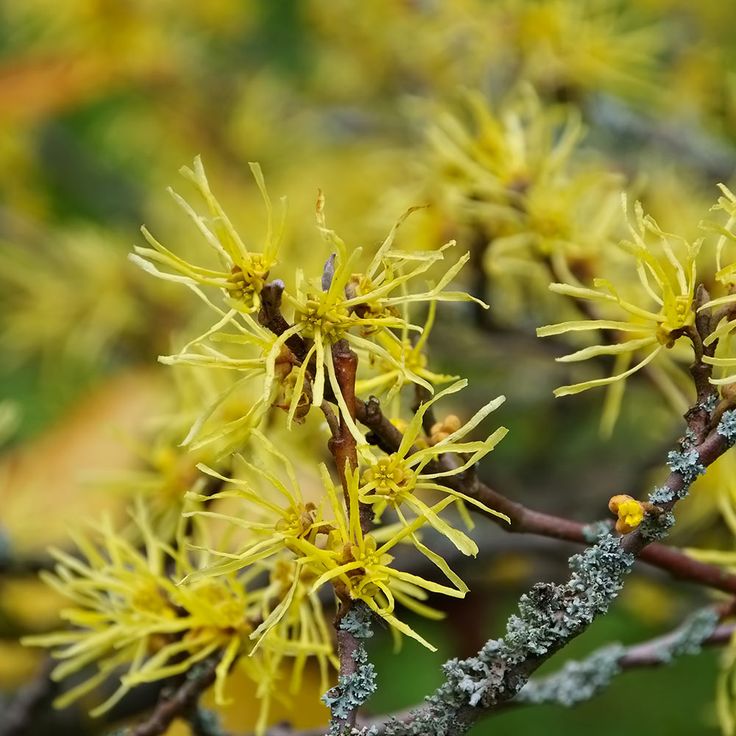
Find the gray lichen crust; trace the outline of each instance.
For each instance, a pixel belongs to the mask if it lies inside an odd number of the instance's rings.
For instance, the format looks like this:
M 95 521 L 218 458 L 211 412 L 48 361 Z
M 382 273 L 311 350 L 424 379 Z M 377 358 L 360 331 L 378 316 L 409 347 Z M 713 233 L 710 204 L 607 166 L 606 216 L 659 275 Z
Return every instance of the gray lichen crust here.
M 602 536 L 613 531 L 614 523 L 610 518 L 589 523 L 583 526 L 582 533 L 585 540 L 588 544 L 594 544 Z
M 682 477 L 686 487 L 683 492 L 683 496 L 687 491 L 687 487 L 700 475 L 704 473 L 706 469 L 700 460 L 700 456 L 696 448 L 691 448 L 680 451 L 669 451 L 667 458 L 667 464 L 672 471 L 679 473 Z
M 674 632 L 642 647 L 633 647 L 629 650 L 621 644 L 613 644 L 596 651 L 584 660 L 567 662 L 556 674 L 528 682 L 516 697 L 516 701 L 536 704 L 555 703 L 569 707 L 588 700 L 607 687 L 613 678 L 623 670 L 627 654 L 630 658 L 639 649 L 636 656 L 647 659 L 647 664 L 668 664 L 679 656 L 699 654 L 704 642 L 713 634 L 718 622 L 718 613 L 713 609 L 703 609 L 690 617 Z
M 665 664 L 680 656 L 698 654 L 702 649 L 703 643 L 712 635 L 716 628 L 719 620 L 718 612 L 714 609 L 704 609 L 689 617 L 670 637 L 663 638 L 657 651 L 657 655 L 661 663 Z
M 676 496 L 672 490 L 666 486 L 661 486 L 653 489 L 649 495 L 648 501 L 654 505 L 661 506 L 672 503 L 676 500 Z
M 626 651 L 623 645 L 613 644 L 598 651 L 582 661 L 570 661 L 556 674 L 528 682 L 516 697 L 516 701 L 535 704 L 554 703 L 569 707 L 588 700 L 608 686 L 612 680 L 622 669 L 619 661 Z
M 503 639 L 488 641 L 477 656 L 462 660 L 453 659 L 443 665 L 445 683 L 429 697 L 423 707 L 413 712 L 406 720 L 388 722 L 379 732 L 388 736 L 413 736 L 424 735 L 447 736 L 464 733 L 475 719 L 478 709 L 513 698 L 526 683 L 529 675 L 541 661 L 585 629 L 599 613 L 605 612 L 620 590 L 634 562 L 634 556 L 622 547 L 620 537 L 607 533 L 600 537 L 597 544 L 570 558 L 571 577 L 565 584 L 539 583 L 520 599 L 518 612 L 509 619 Z M 363 736 L 369 736 L 370 730 L 359 732 Z
M 337 684 L 322 696 L 323 701 L 331 710 L 332 717 L 329 735 L 334 736 L 350 733 L 350 728 L 342 725 L 356 709 L 364 704 L 377 688 L 375 670 L 374 666 L 368 661 L 368 656 L 363 641 L 373 636 L 371 628 L 371 611 L 361 603 L 355 603 L 339 624 L 340 629 L 349 633 L 358 641 L 358 647 L 351 653 L 355 666 L 355 671 L 346 675 L 339 675 Z
M 641 535 L 649 542 L 657 541 L 665 537 L 669 532 L 675 523 L 675 517 L 673 513 L 668 511 L 663 513 L 658 516 L 651 515 L 647 515 L 639 528 Z M 650 494 L 650 499 L 654 495 Z
M 730 410 L 723 413 L 717 428 L 717 432 L 721 435 L 725 437 L 730 445 L 736 444 L 736 410 Z

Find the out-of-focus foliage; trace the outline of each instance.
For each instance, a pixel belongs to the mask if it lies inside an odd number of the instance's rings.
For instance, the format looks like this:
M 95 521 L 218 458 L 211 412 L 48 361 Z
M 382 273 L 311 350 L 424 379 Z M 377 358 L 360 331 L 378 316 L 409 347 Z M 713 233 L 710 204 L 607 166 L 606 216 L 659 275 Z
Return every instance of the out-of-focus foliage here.
M 147 556 L 125 547 L 131 565 L 148 565 L 182 534 L 182 519 L 207 520 L 225 545 L 197 544 L 244 560 L 254 551 L 230 523 L 243 501 L 228 484 L 254 478 L 229 454 L 236 449 L 252 463 L 260 430 L 288 453 L 309 522 L 330 484 L 318 471 L 329 435 L 309 403 L 331 389 L 327 366 L 312 386 L 299 366 L 286 370 L 284 345 L 257 325 L 258 297 L 271 268 L 287 281 L 287 304 L 322 361 L 329 352 L 309 317 L 316 283 L 296 282 L 297 267 L 317 282 L 331 247 L 345 268 L 356 245 L 364 247 L 364 283 L 338 270 L 340 293 L 324 310 L 343 335 L 344 286 L 371 297 L 374 324 L 349 324 L 361 359 L 360 394 L 379 393 L 399 427 L 411 420 L 414 385 L 437 391 L 461 376 L 472 379 L 468 398 L 442 402 L 467 422 L 493 395 L 508 394 L 503 420 L 513 431 L 495 452 L 490 473 L 522 494 L 523 481 L 538 489 L 523 500 L 586 520 L 603 516 L 607 497 L 625 490 L 635 496 L 652 459 L 692 399 L 686 331 L 695 317 L 697 282 L 706 284 L 714 310 L 733 305 L 734 203 L 731 178 L 736 167 L 736 5 L 715 0 L 456 0 L 131 2 L 26 0 L 0 6 L 0 379 L 0 556 L 40 554 L 49 542 L 67 552 L 65 524 L 77 528 L 107 511 L 115 528 L 102 533 L 109 550 L 140 542 L 140 526 L 157 530 Z M 332 534 L 333 551 L 304 572 L 270 561 L 251 601 L 242 641 L 214 625 L 159 568 L 160 584 L 204 633 L 187 647 L 157 641 L 155 666 L 166 668 L 171 652 L 197 658 L 215 641 L 233 653 L 264 620 L 289 630 L 244 676 L 268 681 L 285 656 L 315 690 L 331 659 L 310 584 L 351 562 L 337 548 L 353 547 L 368 559 L 387 539 L 367 541 L 348 525 Z M 496 443 L 462 436 L 464 423 L 450 416 L 425 435 L 412 424 L 421 456 L 365 457 L 355 494 L 381 512 L 423 480 L 417 465 L 454 442 L 476 460 Z M 682 516 L 682 539 L 699 548 L 732 549 L 734 529 L 733 459 L 725 455 L 702 480 Z M 1 680 L 13 686 L 30 675 L 34 655 L 12 643 L 23 633 L 49 638 L 58 602 L 33 590 L 23 594 L 39 604 L 13 607 L 14 595 L 0 588 Z M 179 168 L 198 154 L 207 166 L 189 176 L 204 199 L 200 213 L 227 244 L 239 232 L 250 253 L 268 253 L 269 263 L 203 261 L 197 230 L 164 193 Z M 461 501 L 451 525 L 436 513 L 440 492 L 393 529 L 459 591 L 466 583 L 410 528 L 415 514 L 466 554 L 478 543 L 456 527 L 469 519 Z M 227 280 L 231 299 L 250 296 L 239 311 L 241 342 L 209 331 L 219 316 L 196 293 L 151 277 L 126 259 L 133 246 L 150 264 L 215 291 Z M 471 300 L 408 311 L 404 280 L 389 295 L 370 280 L 398 278 L 417 268 L 414 294 L 431 294 L 452 262 L 469 252 L 458 288 L 491 305 L 489 312 Z M 429 635 L 404 608 L 395 617 L 371 587 L 394 567 L 384 558 L 358 582 L 342 570 L 341 582 L 421 639 L 448 645 L 450 625 Z M 733 320 L 722 321 L 714 364 L 724 400 L 734 388 Z M 403 212 L 426 204 L 402 224 L 392 271 L 366 267 Z M 409 610 L 435 617 L 421 584 L 392 580 L 393 594 Z M 156 677 L 142 646 L 125 649 L 129 685 Z M 731 656 L 721 686 L 721 721 L 732 730 Z M 258 161 L 275 208 L 269 244 L 260 172 L 251 177 L 250 161 Z M 247 715 L 223 711 L 239 730 L 257 722 L 257 707 L 250 702 Z M 634 213 L 631 233 L 620 202 L 623 191 L 652 218 Z M 225 573 L 198 582 L 244 596 L 232 579 Z M 298 704 L 304 726 L 325 721 L 327 712 Z M 226 685 L 222 669 L 218 697 L 247 687 L 236 673 Z M 313 217 L 319 189 L 328 203 L 329 226 Z M 277 649 L 304 626 L 310 646 Z M 289 201 L 276 259 L 278 200 Z M 591 390 L 577 400 L 551 397 L 608 384 L 605 397 Z M 178 635 L 162 628 L 164 616 L 151 618 L 149 637 Z M 600 419 L 611 438 L 605 445 L 587 429 Z M 184 365 L 153 371 L 158 354 Z M 534 329 L 542 324 L 552 345 L 535 342 Z M 214 505 L 182 518 L 194 501 Z M 124 509 L 142 503 L 135 526 Z M 297 424 L 289 434 L 276 404 Z M 296 618 L 280 617 L 296 596 Z M 427 326 L 418 342 L 410 325 Z M 138 610 L 124 595 L 114 604 Z M 550 467 L 542 488 L 536 470 Z M 226 211 L 233 229 L 221 229 Z

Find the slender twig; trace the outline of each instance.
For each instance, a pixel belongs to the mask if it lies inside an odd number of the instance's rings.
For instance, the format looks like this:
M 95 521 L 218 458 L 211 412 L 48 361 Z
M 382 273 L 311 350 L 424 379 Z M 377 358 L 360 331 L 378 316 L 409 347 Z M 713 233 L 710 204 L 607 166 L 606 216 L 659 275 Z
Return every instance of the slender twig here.
M 320 407 L 322 411 L 333 438 L 339 437 L 340 431 L 340 426 L 339 421 L 335 413 L 330 404 L 324 401 Z
M 622 657 L 619 662 L 622 668 L 627 669 L 662 666 L 670 661 L 664 653 L 668 651 L 669 645 L 675 642 L 680 632 L 676 631 L 659 638 L 630 647 Z M 720 646 L 730 642 L 736 630 L 736 623 L 731 622 L 722 624 L 714 629 L 713 633 L 702 641 L 702 646 Z
M 186 680 L 176 689 L 172 692 L 163 692 L 159 701 L 152 713 L 145 721 L 133 727 L 126 732 L 126 736 L 159 736 L 165 733 L 175 719 L 186 716 L 196 705 L 200 696 L 214 683 L 216 676 L 216 669 L 220 659 L 219 654 L 194 668 L 187 674 Z
M 21 736 L 29 732 L 31 721 L 35 713 L 47 703 L 53 696 L 58 685 L 49 677 L 54 665 L 50 659 L 45 662 L 36 678 L 20 690 L 16 697 L 4 711 L 0 720 L 0 736 Z
M 332 358 L 339 387 L 345 403 L 351 416 L 346 418 L 341 411 L 339 417 L 339 425 L 337 433 L 333 433 L 328 446 L 334 458 L 344 489 L 348 508 L 349 504 L 346 470 L 354 470 L 357 466 L 357 445 L 348 425 L 349 420 L 355 421 L 355 381 L 357 369 L 357 356 L 349 347 L 347 341 L 341 339 L 332 347 Z
M 340 411 L 338 427 L 331 426 L 333 433 L 328 445 L 334 458 L 344 491 L 348 513 L 351 507 L 348 474 L 357 468 L 357 445 L 348 423 L 348 419 L 355 421 L 355 384 L 357 368 L 357 356 L 350 348 L 345 340 L 340 340 L 332 347 L 332 358 L 339 387 L 345 404 L 351 416 L 347 418 Z M 340 599 L 340 606 L 335 623 L 339 664 L 339 681 L 345 682 L 356 675 L 358 668 L 357 655 L 362 645 L 349 627 L 341 626 L 341 620 L 348 614 L 353 602 L 348 598 Z M 338 714 L 333 707 L 331 732 L 341 733 L 354 727 L 357 717 L 357 707 L 353 707 L 346 715 Z M 371 521 L 370 508 L 366 511 L 361 507 L 359 511 L 361 527 L 367 531 Z
M 444 483 L 477 499 L 487 506 L 504 514 L 510 519 L 510 524 L 494 515 L 485 515 L 506 532 L 530 534 L 582 544 L 591 543 L 588 525 L 566 518 L 534 510 L 514 501 L 475 478 L 469 486 L 463 476 L 444 477 Z M 698 561 L 671 547 L 655 543 L 641 551 L 640 559 L 671 574 L 675 578 L 692 582 L 736 595 L 736 576 L 721 567 Z M 402 432 L 383 415 L 378 400 L 373 397 L 366 402 L 356 401 L 357 419 L 370 429 L 374 440 L 379 447 L 389 453 L 397 451 L 402 439 Z M 474 507 L 469 507 L 472 511 L 482 513 Z

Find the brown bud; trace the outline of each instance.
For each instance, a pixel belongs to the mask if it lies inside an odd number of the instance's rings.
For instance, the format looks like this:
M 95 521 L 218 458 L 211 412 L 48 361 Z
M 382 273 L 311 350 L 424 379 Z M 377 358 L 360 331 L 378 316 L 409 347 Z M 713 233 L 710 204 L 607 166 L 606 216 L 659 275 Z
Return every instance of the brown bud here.
M 612 513 L 617 514 L 620 504 L 629 501 L 634 500 L 630 495 L 624 494 L 619 494 L 611 497 L 609 501 L 608 508 Z

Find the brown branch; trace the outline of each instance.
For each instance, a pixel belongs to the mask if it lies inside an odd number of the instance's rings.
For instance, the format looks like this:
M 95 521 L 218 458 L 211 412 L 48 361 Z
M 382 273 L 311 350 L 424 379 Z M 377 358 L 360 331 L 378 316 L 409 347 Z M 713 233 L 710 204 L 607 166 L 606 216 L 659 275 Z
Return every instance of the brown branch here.
M 697 653 L 704 648 L 727 645 L 736 631 L 736 622 L 724 623 L 715 627 L 710 634 L 701 639 L 696 635 L 692 637 L 692 644 L 688 646 L 687 638 L 692 626 L 686 621 L 683 625 L 666 634 L 644 642 L 626 647 L 611 645 L 594 653 L 581 662 L 568 663 L 560 672 L 551 675 L 539 682 L 533 680 L 527 685 L 538 687 L 556 679 L 563 680 L 565 675 L 570 675 L 571 664 L 574 672 L 573 677 L 568 676 L 567 695 L 569 699 L 562 703 L 568 706 L 589 699 L 605 688 L 614 677 L 622 672 L 637 669 L 661 667 L 670 663 L 679 656 Z M 378 728 L 378 733 L 385 733 L 381 729 L 387 722 L 394 721 L 403 722 L 409 719 L 412 710 L 407 708 L 401 711 L 359 720 L 358 727 L 362 729 Z M 596 658 L 602 664 L 611 668 L 610 679 L 603 678 L 586 692 L 576 692 L 574 675 L 591 677 L 597 665 Z M 507 702 L 495 712 L 504 712 L 508 709 L 558 701 L 555 697 L 536 696 L 531 698 L 523 689 L 517 698 Z M 270 728 L 266 736 L 324 736 L 325 728 L 298 729 L 285 724 Z M 551 696 L 556 689 L 547 687 Z M 590 664 L 590 671 L 586 672 L 586 664 Z M 607 650 L 612 656 L 605 657 Z
M 264 287 L 261 293 L 261 306 L 258 316 L 259 323 L 278 336 L 284 333 L 290 326 L 281 312 L 281 301 L 284 288 L 283 281 L 275 280 Z M 303 361 L 307 351 L 306 345 L 300 335 L 293 335 L 286 340 L 286 345 L 299 360 Z
M 217 655 L 194 668 L 188 673 L 185 681 L 172 693 L 163 692 L 158 703 L 147 720 L 133 727 L 126 732 L 126 736 L 159 736 L 165 733 L 174 720 L 180 717 L 185 717 L 196 705 L 200 696 L 213 684 L 216 678 L 216 669 L 221 655 Z
M 484 515 L 507 532 L 514 533 L 530 534 L 582 544 L 589 544 L 591 540 L 586 533 L 586 525 L 566 518 L 533 510 L 505 496 L 474 477 L 472 484 L 467 485 L 463 476 L 451 476 L 444 479 L 446 484 L 475 498 L 485 505 L 506 515 L 510 520 L 510 524 L 493 515 Z M 666 571 L 675 578 L 707 586 L 736 596 L 736 576 L 720 567 L 693 559 L 675 548 L 655 543 L 641 550 L 640 560 Z M 374 396 L 366 402 L 356 401 L 357 419 L 371 430 L 373 439 L 380 448 L 389 453 L 397 451 L 403 435 L 382 413 L 379 402 Z M 472 511 L 482 512 L 474 507 L 470 507 Z
M 691 632 L 691 624 L 686 621 L 683 625 L 662 636 L 631 646 L 610 645 L 589 655 L 584 661 L 567 663 L 560 671 L 538 681 L 533 680 L 528 683 L 529 691 L 522 690 L 516 698 L 495 709 L 494 713 L 505 712 L 509 709 L 557 702 L 568 707 L 591 698 L 604 689 L 617 674 L 635 669 L 654 668 L 669 664 L 679 656 L 699 653 L 703 648 L 727 645 L 736 631 L 736 624 L 732 622 L 717 625 L 710 634 L 700 639 L 695 631 L 691 642 L 686 641 Z M 389 720 L 404 722 L 410 718 L 412 710 L 408 708 L 401 711 L 360 720 L 359 727 L 364 728 L 376 727 L 379 733 L 386 733 L 382 729 Z M 282 730 L 277 733 L 268 732 L 268 736 L 322 736 L 324 729 Z M 592 678 L 597 674 L 596 668 L 610 668 L 607 678 L 605 671 L 597 682 L 591 683 Z M 541 685 L 547 693 L 535 692 Z M 581 678 L 583 682 L 576 682 L 576 678 Z M 557 692 L 557 682 L 561 686 Z
M 343 398 L 350 414 L 347 418 L 340 412 L 338 433 L 333 435 L 328 444 L 329 449 L 333 456 L 341 479 L 346 498 L 346 504 L 349 509 L 348 484 L 345 471 L 354 470 L 357 466 L 357 445 L 348 425 L 348 420 L 355 421 L 355 383 L 357 368 L 357 356 L 350 348 L 346 340 L 339 340 L 332 348 L 332 358 L 339 387 Z
M 340 433 L 340 423 L 335 413 L 330 404 L 325 401 L 320 406 L 331 434 L 333 438 L 339 437 Z
M 339 417 L 339 426 L 331 425 L 332 436 L 328 443 L 328 447 L 334 458 L 344 491 L 346 507 L 349 514 L 351 506 L 348 474 L 358 467 L 356 440 L 349 427 L 348 419 L 355 423 L 355 384 L 358 360 L 356 355 L 350 348 L 346 340 L 339 340 L 332 348 L 332 358 L 339 388 L 350 415 L 347 419 L 341 410 Z M 335 622 L 339 668 L 339 680 L 346 680 L 358 672 L 357 654 L 362 645 L 352 632 L 339 624 L 350 609 L 352 602 L 349 597 L 340 597 L 340 606 Z M 332 725 L 337 734 L 355 727 L 358 710 L 356 706 L 345 718 L 336 716 L 333 710 Z M 371 507 L 361 503 L 359 510 L 361 528 L 366 531 L 370 528 L 372 517 Z

